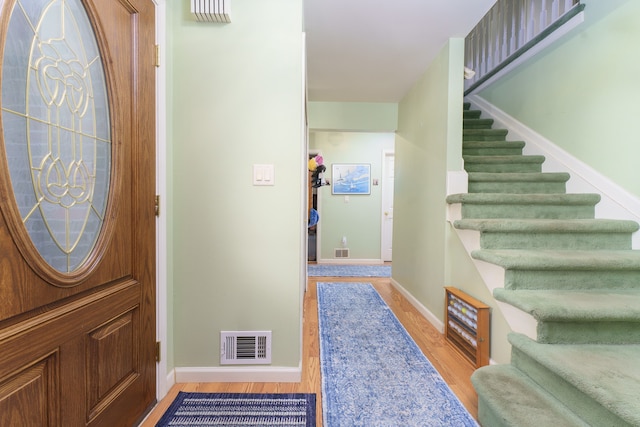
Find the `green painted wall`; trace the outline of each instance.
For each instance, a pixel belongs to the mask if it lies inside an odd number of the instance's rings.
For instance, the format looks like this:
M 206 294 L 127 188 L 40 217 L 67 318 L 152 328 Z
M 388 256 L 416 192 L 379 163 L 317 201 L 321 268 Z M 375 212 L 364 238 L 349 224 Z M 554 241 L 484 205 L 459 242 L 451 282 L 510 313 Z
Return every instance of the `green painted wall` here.
M 319 150 L 322 154 L 326 168 L 325 177 L 331 182 L 336 178 L 331 175 L 331 165 L 335 163 L 366 163 L 371 165 L 371 180 L 377 179 L 379 185 L 371 185 L 371 195 L 350 195 L 347 200 L 344 195 L 333 195 L 329 185 L 318 188 L 320 222 L 319 226 L 321 249 L 319 253 L 320 260 L 334 260 L 334 248 L 341 248 L 342 237 L 347 236 L 347 246 L 350 251 L 350 260 L 381 260 L 381 192 L 383 151 L 393 151 L 395 134 L 391 133 L 343 132 L 310 132 L 309 144 L 310 150 Z
M 443 289 L 445 285 L 446 213 L 447 148 L 449 124 L 449 109 L 450 55 L 451 45 L 448 44 L 399 104 L 399 121 L 396 142 L 395 177 L 394 228 L 393 244 L 394 252 L 393 278 L 405 288 L 427 308 L 442 319 Z M 462 94 L 460 95 L 460 127 Z
M 273 330 L 273 366 L 299 367 L 301 351 L 301 303 L 305 262 L 301 249 L 305 230 L 303 204 L 305 153 L 303 133 L 303 89 L 302 0 L 237 0 L 233 3 L 232 24 L 196 23 L 190 15 L 188 1 L 168 2 L 171 67 L 169 73 L 170 143 L 172 186 L 172 240 L 173 276 L 168 287 L 173 291 L 173 365 L 181 367 L 209 367 L 219 365 L 219 331 L 224 330 Z M 275 165 L 275 186 L 252 186 L 252 164 Z
M 374 132 L 393 132 L 397 129 L 398 109 L 398 104 L 394 103 L 373 103 L 351 102 L 309 102 L 307 106 L 308 108 L 308 124 L 310 129 L 319 130 L 357 131 Z
M 463 87 L 462 62 L 464 44 L 462 39 L 451 39 L 420 79 L 399 104 L 398 129 L 396 138 L 394 224 L 393 248 L 394 254 L 392 274 L 394 279 L 440 320 L 444 322 L 444 286 L 455 286 L 490 305 L 495 304 L 471 260 L 446 219 L 447 172 L 461 170 L 461 143 Z M 492 314 L 492 358 L 501 363 L 508 363 L 510 348 L 506 340 L 507 325 L 499 311 L 493 309 Z
M 443 286 L 445 286 L 446 212 L 447 140 L 449 113 L 448 109 L 449 99 L 448 86 L 450 79 L 450 45 L 447 45 L 399 104 L 399 123 L 396 141 L 394 223 L 393 247 L 394 253 L 393 278 L 405 288 L 429 310 L 442 319 Z
M 635 195 L 640 197 L 640 180 L 637 173 L 640 156 L 640 122 L 637 115 L 638 78 L 640 74 L 640 56 L 637 51 L 640 38 L 640 2 L 635 0 L 586 1 L 585 22 L 564 38 L 479 94 L 483 98 L 517 119 Z

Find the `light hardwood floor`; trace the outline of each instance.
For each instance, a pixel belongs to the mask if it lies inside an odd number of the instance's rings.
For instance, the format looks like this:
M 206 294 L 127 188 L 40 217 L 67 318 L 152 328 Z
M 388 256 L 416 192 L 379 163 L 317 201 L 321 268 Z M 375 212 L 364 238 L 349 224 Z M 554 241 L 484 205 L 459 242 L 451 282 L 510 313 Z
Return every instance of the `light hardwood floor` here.
M 317 427 L 322 427 L 321 385 L 320 376 L 316 282 L 370 282 L 380 294 L 421 349 L 471 414 L 477 418 L 477 396 L 470 382 L 470 377 L 474 369 L 470 362 L 463 358 L 423 316 L 392 286 L 389 278 L 366 278 L 324 277 L 320 278 L 310 277 L 304 301 L 304 345 L 302 367 L 302 379 L 300 383 L 188 383 L 176 384 L 140 426 L 145 427 L 153 427 L 171 403 L 179 391 L 194 392 L 234 392 L 257 393 L 316 393 L 317 403 Z

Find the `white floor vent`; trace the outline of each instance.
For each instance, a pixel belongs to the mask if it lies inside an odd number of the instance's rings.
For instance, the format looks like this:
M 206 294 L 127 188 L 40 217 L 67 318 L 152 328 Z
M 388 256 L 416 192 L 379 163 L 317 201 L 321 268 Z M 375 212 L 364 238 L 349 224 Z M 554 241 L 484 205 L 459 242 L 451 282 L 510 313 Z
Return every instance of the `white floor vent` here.
M 349 249 L 347 248 L 335 248 L 334 251 L 334 257 L 337 258 L 349 258 Z
M 271 331 L 221 331 L 220 336 L 220 347 L 221 355 L 220 362 L 222 365 L 235 364 L 271 364 Z

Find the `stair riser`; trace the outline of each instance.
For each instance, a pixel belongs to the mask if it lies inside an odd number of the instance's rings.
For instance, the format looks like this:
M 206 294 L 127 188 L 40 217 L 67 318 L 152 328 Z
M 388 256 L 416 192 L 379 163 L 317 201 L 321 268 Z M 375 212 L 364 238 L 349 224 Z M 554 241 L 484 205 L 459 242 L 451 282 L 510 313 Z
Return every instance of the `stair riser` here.
M 503 129 L 463 129 L 463 141 L 505 141 L 508 131 Z
M 602 271 L 582 270 L 578 271 L 574 270 L 567 271 L 543 270 L 505 270 L 505 289 L 513 290 L 522 289 L 534 290 L 539 289 L 574 290 L 619 289 L 637 289 L 640 285 L 640 271 L 630 270 L 614 271 L 606 270 Z
M 462 218 L 479 218 L 490 219 L 494 218 L 535 219 L 589 219 L 594 218 L 595 206 L 585 205 L 540 205 L 520 204 L 516 205 L 502 204 L 480 204 L 462 203 Z
M 519 147 L 489 147 L 485 148 L 463 148 L 463 156 L 487 156 L 518 155 L 522 155 L 522 149 Z
M 574 322 L 538 322 L 538 336 L 537 341 L 541 343 L 554 344 L 640 344 L 640 323 L 631 321 L 622 322 L 612 322 L 594 319 L 588 321 Z
M 535 182 L 468 182 L 468 193 L 500 193 L 533 194 L 562 194 L 566 193 L 566 187 L 565 183 Z
M 477 129 L 476 131 L 469 131 L 469 133 L 463 132 L 463 141 L 506 141 L 506 135 L 486 133 L 484 134 L 480 133 Z
M 482 426 L 489 427 L 501 426 L 512 427 L 544 427 L 548 426 L 569 427 L 589 427 L 589 425 L 556 399 L 543 391 L 525 375 L 510 365 L 489 365 L 476 370 L 471 377 L 472 383 L 477 392 L 478 398 L 478 418 Z
M 482 232 L 480 238 L 480 244 L 482 249 L 548 249 L 571 250 L 630 250 L 632 246 L 631 233 L 538 233 L 534 231 L 529 233 L 525 232 Z
M 533 163 L 528 163 L 520 164 L 516 163 L 502 164 L 484 164 L 465 162 L 464 168 L 466 172 L 471 173 L 475 172 L 496 173 L 537 173 L 541 172 L 541 165 Z
M 490 173 L 541 173 L 541 165 L 536 163 L 483 163 L 477 163 L 466 161 L 464 165 L 465 171 L 469 173 L 477 172 Z
M 591 425 L 596 426 L 602 426 L 631 427 L 631 425 L 603 407 L 599 403 L 570 384 L 562 378 L 555 374 L 515 347 L 512 347 L 511 364 L 523 372 L 536 382 L 544 387 L 544 389 L 566 405 L 570 409 Z
M 485 123 L 481 121 L 480 122 L 480 118 L 478 123 L 464 123 L 463 128 L 464 130 L 485 129 L 491 129 L 492 127 L 492 123 Z
M 486 126 L 491 129 L 494 123 L 494 119 L 488 118 L 471 118 L 471 119 L 463 117 L 463 127 L 470 126 L 483 126 L 483 128 Z M 503 129 L 496 130 L 504 133 L 506 131 Z
M 481 111 L 479 110 L 468 110 L 463 112 L 463 119 L 477 119 L 481 117 Z
M 502 419 L 497 413 L 492 410 L 492 405 L 483 399 L 482 395 L 478 394 L 478 418 L 483 426 L 498 427 L 514 427 L 510 422 Z

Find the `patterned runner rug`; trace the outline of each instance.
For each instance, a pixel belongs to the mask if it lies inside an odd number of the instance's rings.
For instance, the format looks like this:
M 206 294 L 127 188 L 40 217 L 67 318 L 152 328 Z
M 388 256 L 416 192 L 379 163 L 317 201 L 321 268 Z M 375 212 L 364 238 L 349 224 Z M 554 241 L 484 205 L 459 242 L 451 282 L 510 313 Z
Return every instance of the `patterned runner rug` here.
M 192 393 L 180 392 L 174 401 L 156 425 L 156 427 L 181 426 L 223 426 L 227 427 L 262 426 L 309 427 L 315 426 L 316 416 L 315 412 L 316 402 L 316 394 L 256 394 L 234 393 Z
M 323 417 L 323 427 L 354 426 L 404 426 L 451 426 L 462 427 L 478 425 L 425 356 L 374 288 L 369 283 L 335 283 L 319 282 L 317 286 L 318 300 Z
M 308 264 L 308 275 L 312 277 L 385 277 L 391 277 L 391 265 L 342 265 L 320 264 Z

